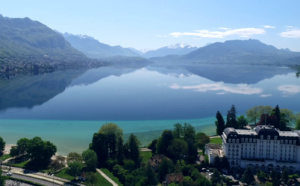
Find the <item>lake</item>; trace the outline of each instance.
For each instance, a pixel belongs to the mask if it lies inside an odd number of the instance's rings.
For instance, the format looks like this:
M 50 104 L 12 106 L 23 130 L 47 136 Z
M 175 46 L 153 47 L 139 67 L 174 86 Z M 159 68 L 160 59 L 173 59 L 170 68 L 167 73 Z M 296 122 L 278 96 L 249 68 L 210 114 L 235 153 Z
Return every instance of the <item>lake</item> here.
M 280 108 L 287 108 L 296 112 L 300 111 L 297 101 L 300 97 L 300 79 L 296 78 L 295 71 L 286 67 L 256 66 L 236 66 L 206 65 L 169 67 L 156 65 L 138 68 L 120 67 L 103 67 L 98 69 L 61 71 L 42 75 L 17 77 L 10 80 L 0 80 L 0 123 L 1 129 L 0 134 L 8 144 L 13 143 L 23 137 L 31 138 L 35 136 L 39 136 L 54 143 L 58 148 L 59 154 L 66 154 L 73 151 L 81 152 L 86 149 L 91 141 L 93 133 L 98 131 L 102 125 L 108 122 L 117 123 L 124 131 L 126 137 L 130 133 L 136 133 L 144 146 L 157 136 L 165 129 L 171 129 L 175 123 L 190 123 L 198 129 L 212 135 L 215 131 L 214 124 L 216 111 L 220 111 L 225 116 L 232 105 L 236 105 L 237 115 L 244 114 L 247 109 L 257 105 L 270 105 L 275 107 L 278 103 Z

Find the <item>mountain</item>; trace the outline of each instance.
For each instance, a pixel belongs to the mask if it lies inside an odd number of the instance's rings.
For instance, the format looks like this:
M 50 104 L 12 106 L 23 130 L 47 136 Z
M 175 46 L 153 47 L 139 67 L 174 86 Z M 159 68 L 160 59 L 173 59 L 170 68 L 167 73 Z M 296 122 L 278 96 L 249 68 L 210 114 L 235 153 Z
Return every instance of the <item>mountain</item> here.
M 91 58 L 98 59 L 115 56 L 139 56 L 139 54 L 135 52 L 128 48 L 124 48 L 120 46 L 112 46 L 105 44 L 101 43 L 97 40 L 89 36 L 83 35 L 75 35 L 67 33 L 63 35 L 65 38 L 73 47 L 82 52 L 87 56 Z
M 278 49 L 273 46 L 265 44 L 257 40 L 235 40 L 227 41 L 223 43 L 214 43 L 198 49 L 185 55 L 179 56 L 168 56 L 161 58 L 151 58 L 151 60 L 156 62 L 163 63 L 194 64 L 244 64 L 267 65 L 280 65 L 289 64 L 293 62 L 286 62 L 288 59 L 300 56 L 300 53 L 290 51 L 285 49 L 283 50 Z
M 161 57 L 169 55 L 182 55 L 187 54 L 199 48 L 190 45 L 180 44 L 174 44 L 174 45 L 163 47 L 156 50 L 152 50 L 148 51 L 142 55 L 142 57 L 149 58 L 157 57 Z
M 0 63 L 7 63 L 5 64 L 14 63 L 37 63 L 50 62 L 54 63 L 69 62 L 73 62 L 83 60 L 87 60 L 86 56 L 72 47 L 60 34 L 49 28 L 45 25 L 37 21 L 34 21 L 28 18 L 10 18 L 4 17 L 0 14 Z

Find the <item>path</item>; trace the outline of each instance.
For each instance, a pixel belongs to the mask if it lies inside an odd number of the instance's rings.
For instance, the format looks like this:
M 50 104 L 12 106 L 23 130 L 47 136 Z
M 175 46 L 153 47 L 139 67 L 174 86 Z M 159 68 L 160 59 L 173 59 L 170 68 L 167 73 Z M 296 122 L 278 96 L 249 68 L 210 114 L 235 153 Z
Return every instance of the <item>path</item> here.
M 96 169 L 97 171 L 98 172 L 107 180 L 114 186 L 118 186 L 118 184 L 117 184 L 111 179 L 103 172 L 99 169 Z

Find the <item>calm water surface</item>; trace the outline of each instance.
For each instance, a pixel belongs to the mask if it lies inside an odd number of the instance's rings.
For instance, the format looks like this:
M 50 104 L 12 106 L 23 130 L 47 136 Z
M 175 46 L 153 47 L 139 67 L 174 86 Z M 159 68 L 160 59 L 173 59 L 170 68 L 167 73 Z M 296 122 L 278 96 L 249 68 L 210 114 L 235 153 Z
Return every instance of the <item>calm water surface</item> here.
M 214 116 L 218 110 L 225 115 L 232 104 L 236 106 L 237 114 L 244 114 L 246 110 L 256 105 L 268 105 L 291 109 L 296 112 L 300 110 L 297 102 L 300 97 L 300 79 L 296 78 L 294 70 L 282 67 L 220 66 L 211 66 L 207 65 L 194 67 L 164 67 L 120 68 L 106 67 L 85 71 L 78 71 L 56 72 L 51 74 L 18 78 L 0 81 L 0 123 L 1 129 L 0 134 L 7 143 L 15 143 L 19 138 L 39 136 L 56 144 L 60 153 L 65 154 L 72 151 L 81 151 L 87 148 L 93 133 L 98 131 L 101 126 L 107 122 L 115 122 L 127 133 L 140 133 L 143 138 L 144 143 L 157 136 L 150 132 L 171 128 L 174 123 L 192 123 L 198 130 L 202 129 L 213 135 L 214 127 L 206 128 L 214 125 Z

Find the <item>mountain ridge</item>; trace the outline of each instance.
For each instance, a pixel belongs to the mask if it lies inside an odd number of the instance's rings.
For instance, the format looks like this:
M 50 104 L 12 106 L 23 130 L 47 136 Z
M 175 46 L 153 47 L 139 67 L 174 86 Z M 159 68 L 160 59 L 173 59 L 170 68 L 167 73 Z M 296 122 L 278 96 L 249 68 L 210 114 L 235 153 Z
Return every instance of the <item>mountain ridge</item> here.
M 258 40 L 250 39 L 248 40 L 229 40 L 222 43 L 218 42 L 202 47 L 185 55 L 170 55 L 165 57 L 157 58 L 150 58 L 151 61 L 162 63 L 187 64 L 242 64 L 265 65 L 279 65 L 293 63 L 288 61 L 287 63 L 288 59 L 300 56 L 300 52 L 294 52 L 287 50 L 278 49 L 271 45 L 266 45 Z

